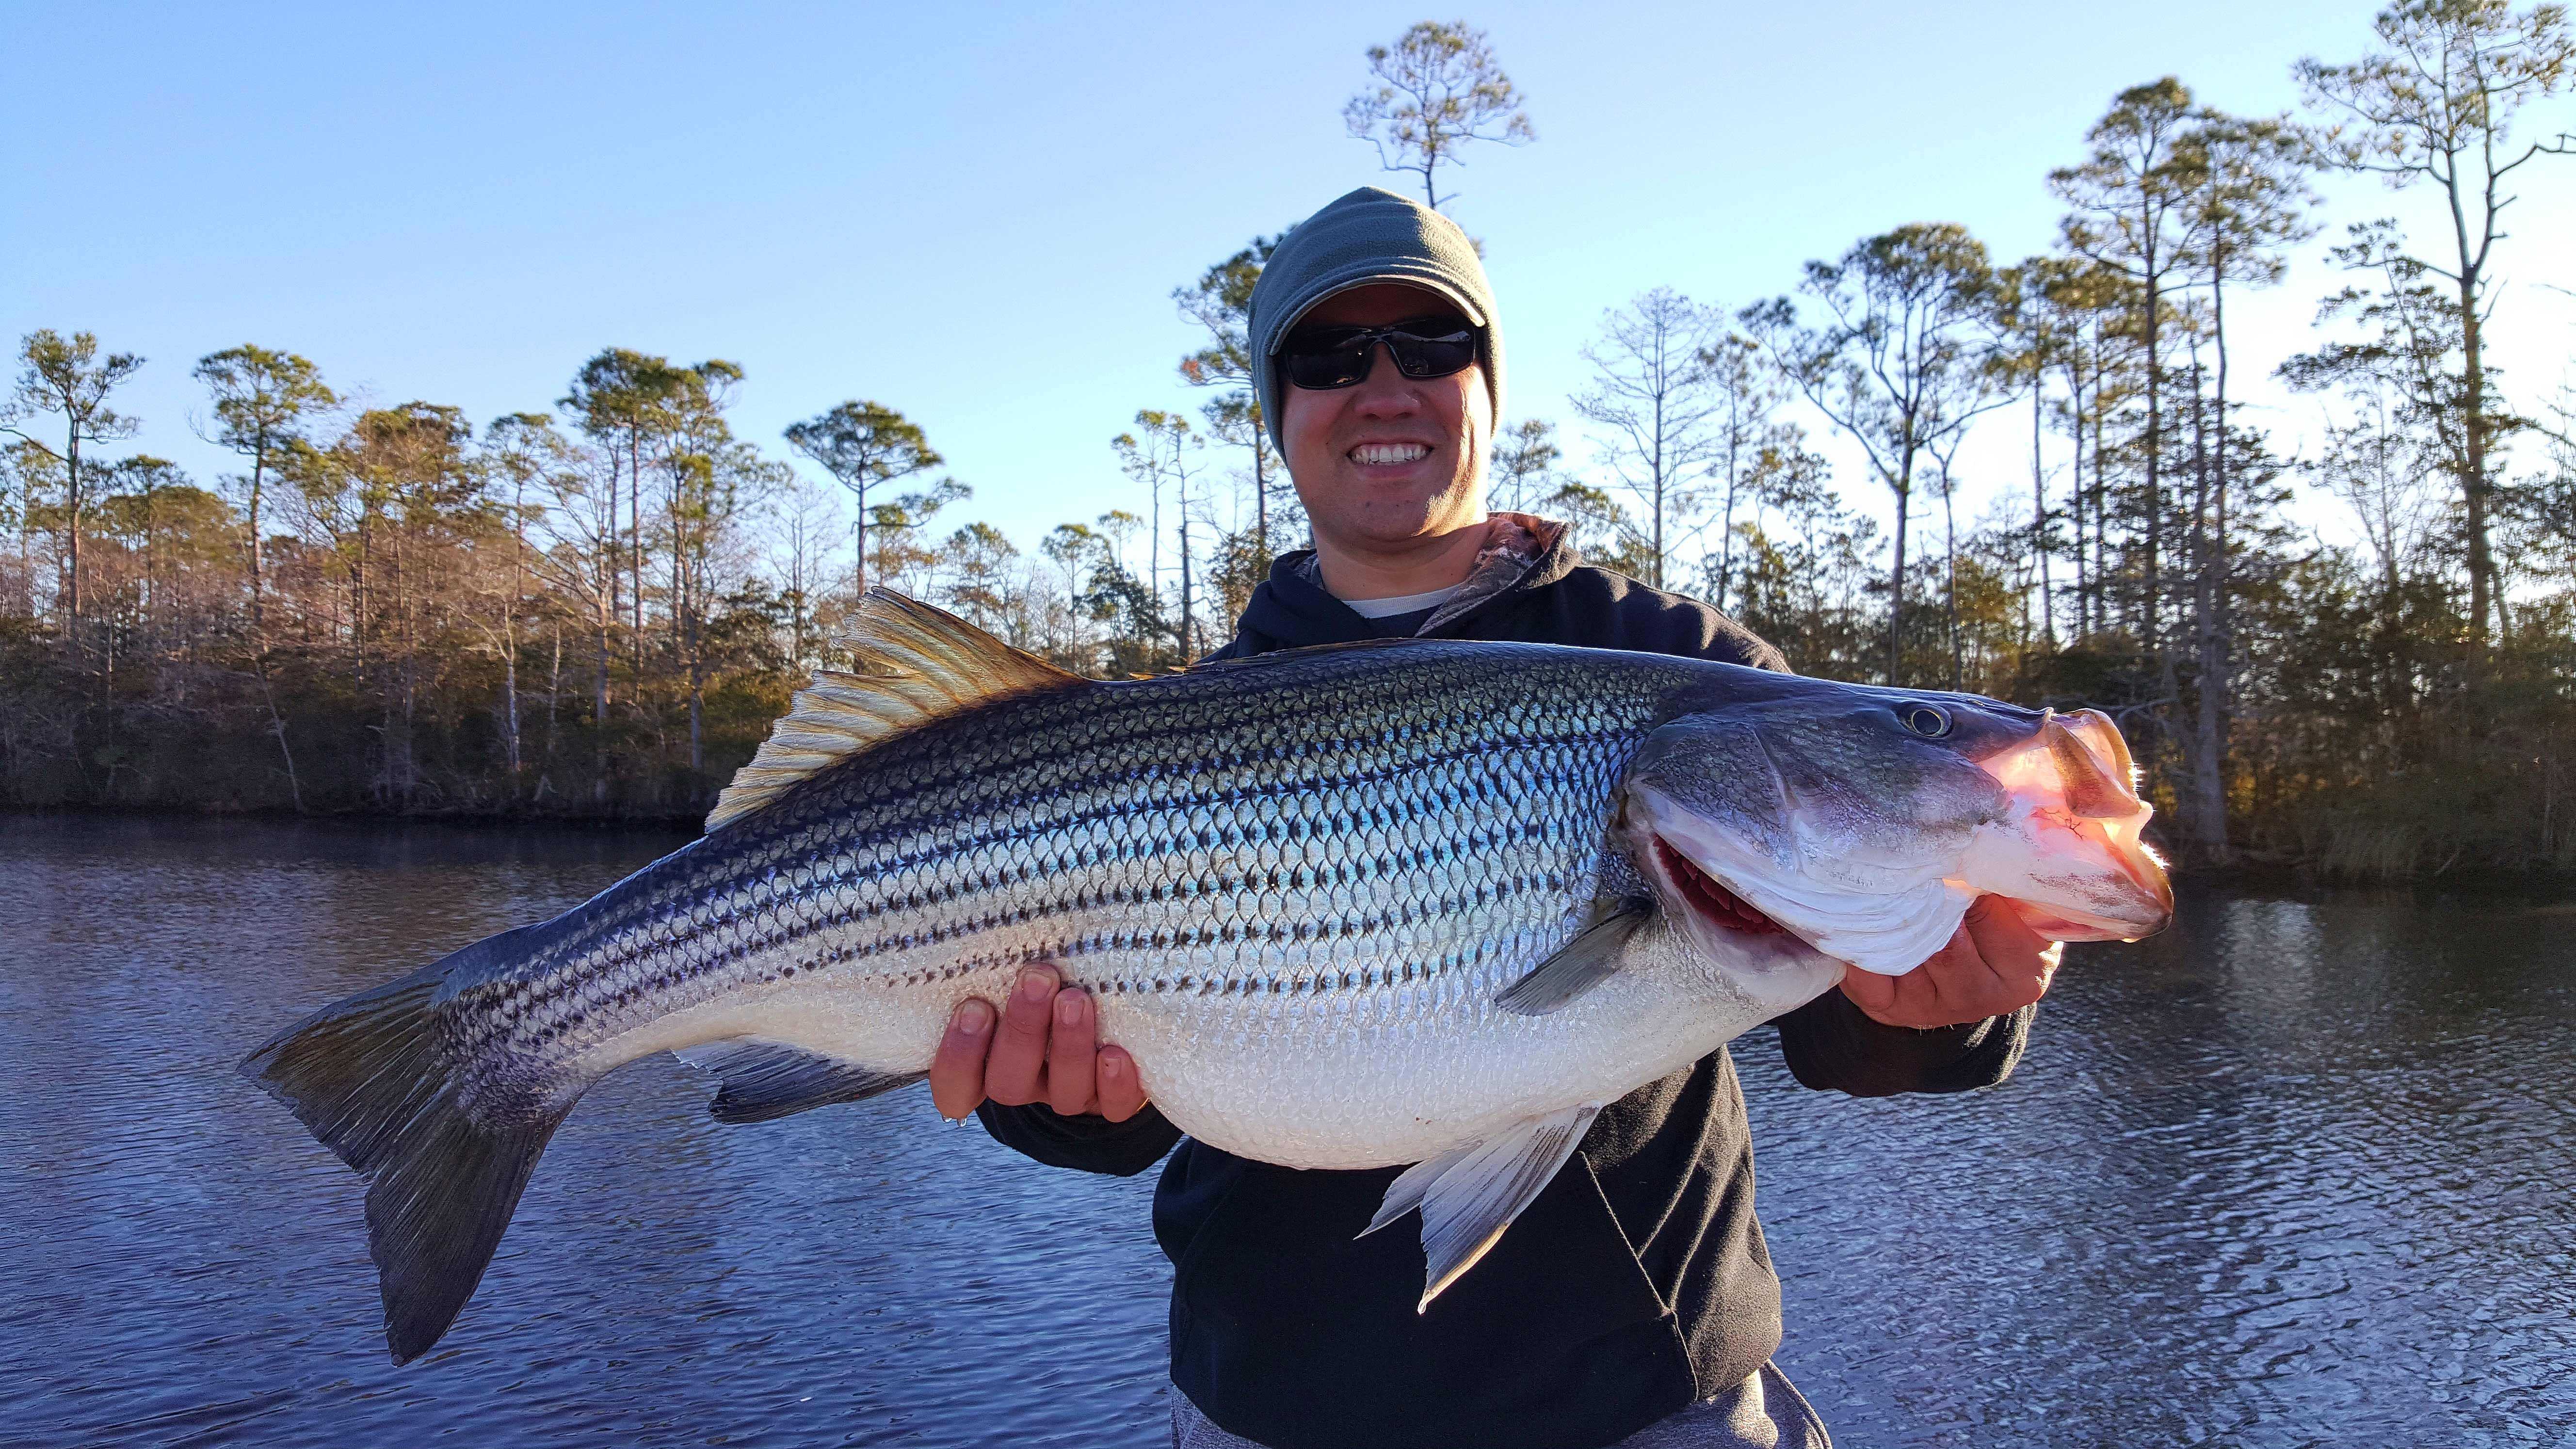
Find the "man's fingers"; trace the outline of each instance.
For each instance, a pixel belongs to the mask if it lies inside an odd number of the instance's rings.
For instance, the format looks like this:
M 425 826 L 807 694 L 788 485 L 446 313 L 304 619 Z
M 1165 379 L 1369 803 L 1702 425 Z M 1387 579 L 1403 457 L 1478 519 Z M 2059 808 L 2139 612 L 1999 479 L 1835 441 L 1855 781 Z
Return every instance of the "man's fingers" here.
M 1052 1034 L 1047 1048 L 1045 1098 L 1049 1108 L 1068 1117 L 1093 1111 L 1096 1022 L 1093 1003 L 1087 992 L 1074 988 L 1063 988 L 1054 997 Z
M 993 1007 L 980 999 L 969 999 L 957 1008 L 937 1048 L 928 1075 L 935 1106 L 942 1116 L 952 1121 L 962 1120 L 985 1099 L 985 1066 L 995 1019 Z
M 1113 1045 L 1100 1049 L 1097 1060 L 1097 1112 L 1111 1122 L 1123 1122 L 1134 1116 L 1146 1103 L 1146 1095 L 1132 1059 L 1124 1048 Z
M 1051 1030 L 1052 1002 L 1058 988 L 1058 976 L 1050 966 L 1034 965 L 1023 969 L 1002 1015 L 984 1071 L 984 1089 L 991 1100 L 1006 1105 L 1024 1105 L 1040 1100 L 1047 1045 Z
M 1876 1014 L 1891 1008 L 1896 999 L 1899 979 L 1854 967 L 1846 968 L 1841 984 L 1843 993 L 1866 1012 Z
M 2063 944 L 2051 941 L 2034 931 L 2013 904 L 1995 896 L 1983 896 L 1973 903 L 1963 924 L 1981 961 L 1992 971 L 2012 1004 L 2002 1009 L 2015 1009 L 2044 993 L 2062 956 Z

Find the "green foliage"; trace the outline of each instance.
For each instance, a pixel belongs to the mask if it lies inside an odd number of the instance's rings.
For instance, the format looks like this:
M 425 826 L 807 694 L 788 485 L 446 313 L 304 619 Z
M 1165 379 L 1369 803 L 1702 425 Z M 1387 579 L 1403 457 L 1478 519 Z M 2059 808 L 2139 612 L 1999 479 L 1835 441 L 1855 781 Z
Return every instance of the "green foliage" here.
M 1425 205 L 1437 210 L 1445 201 L 1436 188 L 1437 167 L 1461 164 L 1458 153 L 1473 140 L 1520 146 L 1536 138 L 1517 89 L 1500 67 L 1485 34 L 1463 22 L 1443 23 L 1423 21 L 1407 29 L 1392 46 L 1373 46 L 1366 52 L 1375 85 L 1363 89 L 1346 104 L 1344 117 L 1351 136 L 1372 142 L 1386 171 L 1415 171 L 1422 177 Z

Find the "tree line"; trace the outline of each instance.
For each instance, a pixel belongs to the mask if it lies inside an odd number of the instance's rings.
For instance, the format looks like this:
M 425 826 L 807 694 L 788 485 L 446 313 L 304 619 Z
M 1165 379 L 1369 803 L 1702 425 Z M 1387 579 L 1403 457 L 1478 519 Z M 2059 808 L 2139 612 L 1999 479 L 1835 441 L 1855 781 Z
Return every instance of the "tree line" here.
M 2132 741 L 2177 852 L 2198 863 L 2296 862 L 2356 876 L 2576 864 L 2565 763 L 2576 739 L 2576 398 L 2513 395 L 2490 356 L 2493 328 L 2529 319 L 2503 287 L 2507 207 L 2576 144 L 2543 122 L 2576 73 L 2564 11 L 2483 0 L 2406 0 L 2381 12 L 2355 60 L 2298 63 L 2302 114 L 2229 116 L 2170 76 L 2122 91 L 2045 184 L 2064 212 L 2051 250 L 2003 260 L 1957 223 L 1902 224 L 1807 265 L 1781 293 L 1721 307 L 1660 287 L 1605 312 L 1568 430 L 1525 416 L 1493 441 L 1494 504 L 1566 517 L 1594 560 L 1711 601 L 1778 644 L 1802 672 L 2108 709 Z M 833 481 L 820 485 L 728 422 L 743 369 L 607 348 L 581 365 L 553 406 L 479 423 L 431 402 L 353 409 L 304 357 L 248 345 L 200 358 L 204 435 L 237 455 L 238 469 L 202 483 L 159 458 L 109 455 L 134 429 L 113 394 L 143 362 L 80 333 L 25 337 L 0 502 L 0 802 L 212 809 L 680 817 L 702 811 L 809 670 L 843 664 L 835 634 L 862 587 L 879 582 L 922 596 L 1072 668 L 1109 677 L 1172 667 L 1211 649 L 1303 521 L 1252 389 L 1244 320 L 1272 235 L 1211 265 L 1172 298 L 1205 342 L 1177 362 L 1200 407 L 1141 409 L 1107 444 L 1133 489 L 1123 508 L 1047 531 L 1030 554 L 985 521 L 922 427 L 887 402 L 857 398 L 789 428 L 778 442 Z M 1534 139 L 1521 96 L 1478 31 L 1427 23 L 1368 53 L 1371 76 L 1344 115 L 1434 205 L 1466 146 Z M 2310 352 L 2249 362 L 2329 409 L 2323 440 L 2289 452 L 2240 401 L 2248 364 L 2229 309 L 2319 243 L 2340 271 Z M 2379 217 L 2328 222 L 2315 183 L 2330 173 L 2370 174 L 2429 196 L 2444 224 L 2425 236 Z M 1966 477 L 1960 450 L 1972 432 L 2027 441 L 2023 475 Z M 2292 508 L 2300 485 L 2345 513 L 2356 544 L 2325 542 Z M 1840 435 L 1865 477 L 1837 476 L 1809 426 Z M 1883 528 L 1845 490 L 1884 495 Z

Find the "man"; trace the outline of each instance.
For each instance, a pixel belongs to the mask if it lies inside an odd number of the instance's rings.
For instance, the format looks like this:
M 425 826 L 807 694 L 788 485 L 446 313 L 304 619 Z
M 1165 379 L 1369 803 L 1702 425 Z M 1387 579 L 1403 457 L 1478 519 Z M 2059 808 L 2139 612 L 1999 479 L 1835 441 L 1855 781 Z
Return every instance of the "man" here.
M 955 1119 L 975 1109 L 996 1138 L 1046 1163 L 1132 1175 L 1179 1145 L 1155 1195 L 1154 1229 L 1176 1266 L 1171 1322 L 1175 1444 L 1214 1449 L 1411 1449 L 1415 1446 L 1825 1445 L 1812 1411 L 1768 1361 L 1781 1337 L 1779 1288 L 1755 1220 L 1748 1126 L 1736 1075 L 1724 1050 L 1603 1110 L 1572 1160 L 1474 1271 L 1417 1314 L 1423 1260 L 1412 1234 L 1359 1235 L 1397 1171 L 1302 1172 L 1237 1158 L 1188 1140 L 1150 1108 L 1126 1053 L 1096 1044 L 1091 1002 L 1034 967 L 1005 1004 L 964 1003 L 930 1073 L 938 1109 Z M 1779 653 L 1712 609 L 1579 562 L 1559 523 L 1484 509 L 1484 467 L 1503 392 L 1503 340 L 1480 261 L 1454 223 L 1402 197 L 1369 187 L 1340 198 L 1290 233 L 1269 261 L 1252 300 L 1249 332 L 1262 404 L 1311 520 L 1314 548 L 1280 558 L 1218 658 L 1397 635 L 1530 641 L 1669 652 L 1784 670 Z M 1998 1083 L 2013 1067 L 2057 954 L 2004 906 L 1976 910 L 1943 952 L 1902 978 L 1861 974 L 1778 1022 L 1782 1050 L 1801 1083 L 1859 1095 L 1962 1090 Z

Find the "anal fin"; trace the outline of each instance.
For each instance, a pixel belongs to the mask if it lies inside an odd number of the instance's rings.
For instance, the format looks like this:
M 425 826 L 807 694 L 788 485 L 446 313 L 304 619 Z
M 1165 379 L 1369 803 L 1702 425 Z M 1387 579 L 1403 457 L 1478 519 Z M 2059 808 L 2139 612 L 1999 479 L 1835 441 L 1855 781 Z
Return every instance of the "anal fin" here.
M 762 1122 L 833 1104 L 859 1101 L 924 1080 L 924 1072 L 886 1073 L 800 1047 L 757 1038 L 739 1036 L 676 1050 L 673 1054 L 691 1066 L 715 1074 L 722 1083 L 708 1110 L 718 1121 L 733 1124 Z
M 1474 1265 L 1572 1157 L 1600 1106 L 1588 1104 L 1519 1122 L 1497 1136 L 1452 1151 L 1408 1169 L 1390 1186 L 1377 1214 L 1361 1236 L 1374 1232 L 1418 1208 L 1426 1263 L 1425 1286 L 1418 1312 Z
M 1495 1003 L 1512 1014 L 1527 1016 L 1545 1015 L 1559 1009 L 1605 981 L 1619 969 L 1628 942 L 1653 913 L 1651 900 L 1605 899 L 1596 910 L 1594 922 L 1568 944 L 1497 995 Z

